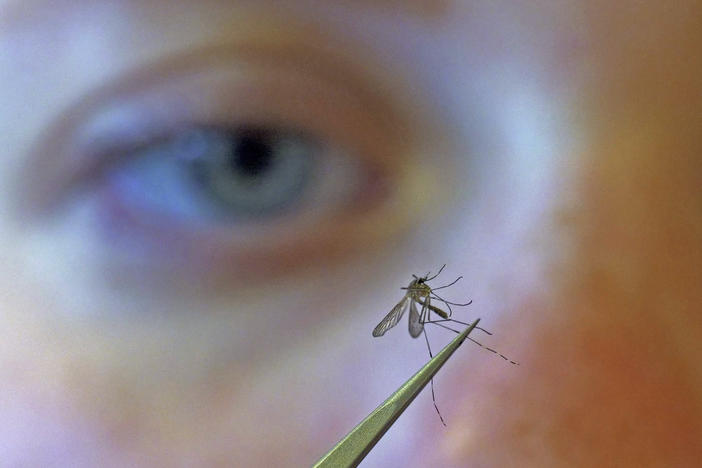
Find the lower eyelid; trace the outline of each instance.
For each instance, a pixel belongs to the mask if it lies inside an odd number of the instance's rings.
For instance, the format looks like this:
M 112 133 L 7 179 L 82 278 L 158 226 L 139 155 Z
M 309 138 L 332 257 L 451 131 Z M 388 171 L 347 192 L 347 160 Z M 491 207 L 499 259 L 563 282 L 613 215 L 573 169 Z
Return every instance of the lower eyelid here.
M 428 181 L 426 173 L 410 166 L 396 176 L 403 181 L 393 180 L 392 188 L 378 184 L 371 184 L 374 190 L 383 192 L 380 198 L 367 193 L 368 199 L 362 209 L 347 210 L 311 226 L 270 225 L 245 227 L 232 230 L 222 227 L 215 229 L 198 229 L 191 225 L 174 224 L 166 219 L 132 213 L 106 192 L 99 204 L 108 209 L 106 233 L 119 261 L 108 260 L 109 267 L 121 266 L 120 278 L 142 278 L 144 260 L 164 279 L 168 277 L 178 282 L 189 281 L 194 277 L 209 284 L 217 284 L 220 278 L 229 287 L 228 278 L 242 274 L 250 281 L 285 272 L 303 265 L 308 268 L 321 260 L 326 265 L 355 253 L 370 253 L 388 240 L 405 233 L 408 226 L 417 221 L 416 210 L 422 210 L 421 204 L 432 202 L 425 199 L 412 203 L 402 202 L 413 195 L 418 182 Z M 131 252 L 139 258 L 136 264 L 128 259 L 121 245 L 133 244 L 136 238 L 138 250 Z M 145 251 L 150 259 L 145 260 Z

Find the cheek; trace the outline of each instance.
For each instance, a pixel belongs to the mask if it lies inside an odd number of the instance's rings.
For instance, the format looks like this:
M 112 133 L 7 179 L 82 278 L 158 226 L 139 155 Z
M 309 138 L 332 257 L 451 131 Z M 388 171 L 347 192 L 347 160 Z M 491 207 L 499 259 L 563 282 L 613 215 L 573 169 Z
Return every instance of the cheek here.
M 700 240 L 687 226 L 696 217 L 670 218 L 671 206 L 656 202 L 665 192 L 653 196 L 649 189 L 658 172 L 673 167 L 665 158 L 634 161 L 626 168 L 638 177 L 626 176 L 627 188 L 622 188 L 619 170 L 607 166 L 608 155 L 604 152 L 594 165 L 605 169 L 583 172 L 577 206 L 572 208 L 565 226 L 560 215 L 552 222 L 571 247 L 566 255 L 546 261 L 548 273 L 535 283 L 522 281 L 528 274 L 507 274 L 495 280 L 495 286 L 513 298 L 495 329 L 498 336 L 481 338 L 522 363 L 515 369 L 475 348 L 450 378 L 450 395 L 443 394 L 443 401 L 461 402 L 451 409 L 451 432 L 440 442 L 452 463 L 469 462 L 486 466 L 524 466 L 605 465 L 619 459 L 627 466 L 661 465 L 694 466 L 702 453 L 698 443 L 702 434 L 699 358 L 702 329 L 691 304 L 700 304 L 700 274 L 689 262 L 699 256 L 694 247 Z M 676 188 L 683 199 L 701 196 L 699 187 L 682 184 Z M 470 311 L 484 316 L 483 307 Z M 646 210 L 637 206 L 646 199 Z M 448 463 L 443 457 L 437 463 Z
M 0 420 L 0 432 L 3 442 L 1 453 L 4 463 L 41 465 L 70 463 L 77 458 L 88 460 L 96 459 L 100 451 L 114 455 L 114 460 L 122 459 L 106 442 L 106 435 L 90 421 L 85 418 L 76 395 L 65 392 L 65 382 L 71 378 L 70 356 L 61 346 L 61 333 L 50 325 L 37 318 L 42 312 L 52 309 L 52 300 L 47 297 L 25 276 L 25 271 L 7 255 L 0 271 L 0 291 L 2 313 L 0 319 L 0 411 L 4 415 Z M 31 441 L 32 450 L 28 451 L 27 441 Z
M 524 289 L 498 330 L 517 324 L 501 347 L 519 349 L 520 368 L 495 370 L 500 363 L 484 362 L 466 369 L 451 385 L 461 403 L 458 427 L 443 443 L 452 462 L 491 466 L 597 466 L 615 463 L 619 466 L 696 466 L 702 453 L 702 374 L 699 367 L 702 326 L 699 316 L 702 278 L 701 223 L 700 146 L 697 132 L 689 125 L 699 108 L 699 98 L 686 103 L 684 96 L 700 95 L 692 90 L 661 86 L 672 69 L 676 76 L 689 76 L 690 69 L 673 64 L 651 70 L 636 54 L 641 41 L 611 41 L 592 52 L 601 67 L 595 89 L 601 101 L 589 118 L 594 131 L 579 162 L 573 185 L 557 196 L 570 202 L 566 209 L 551 214 L 550 224 L 567 242 L 566 254 L 550 263 L 545 281 L 537 288 Z M 670 51 L 663 47 L 660 61 L 667 64 Z M 514 287 L 513 281 L 500 284 L 506 291 Z

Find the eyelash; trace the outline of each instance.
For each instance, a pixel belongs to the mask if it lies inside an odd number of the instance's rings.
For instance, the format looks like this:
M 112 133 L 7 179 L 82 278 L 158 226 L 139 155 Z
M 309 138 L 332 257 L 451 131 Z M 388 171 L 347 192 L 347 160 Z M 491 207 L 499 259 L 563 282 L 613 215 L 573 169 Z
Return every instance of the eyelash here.
M 128 79 L 114 90 L 93 97 L 78 107 L 88 107 L 69 115 L 80 116 L 66 131 L 64 122 L 59 127 L 57 137 L 69 141 L 53 165 L 43 157 L 28 169 L 46 176 L 39 186 L 50 188 L 39 200 L 65 200 L 78 190 L 99 195 L 91 200 L 113 248 L 116 238 L 138 247 L 139 257 L 145 253 L 171 270 L 174 257 L 179 269 L 200 265 L 203 270 L 228 272 L 239 271 L 269 273 L 275 270 L 287 270 L 301 262 L 307 265 L 316 258 L 330 258 L 374 245 L 404 229 L 422 210 L 405 199 L 409 191 L 406 186 L 416 176 L 419 169 L 411 159 L 411 138 L 402 130 L 405 126 L 393 106 L 361 86 L 335 82 L 327 77 L 347 78 L 345 73 L 317 73 L 291 61 L 279 67 L 274 61 L 249 57 L 208 57 L 175 73 L 172 66 L 161 67 L 166 73 L 151 72 L 148 78 Z M 259 225 L 235 227 L 218 225 L 195 228 L 154 213 L 146 216 L 129 206 L 104 184 L 104 177 L 135 154 L 167 136 L 193 128 L 213 128 L 232 129 L 242 125 L 279 129 L 292 126 L 323 140 L 332 142 L 357 157 L 364 176 L 354 196 L 326 218 L 305 227 L 277 222 L 264 229 Z M 47 203 L 37 203 L 41 208 L 52 207 Z M 113 253 L 122 257 L 121 246 Z M 265 240 L 266 229 L 271 239 Z

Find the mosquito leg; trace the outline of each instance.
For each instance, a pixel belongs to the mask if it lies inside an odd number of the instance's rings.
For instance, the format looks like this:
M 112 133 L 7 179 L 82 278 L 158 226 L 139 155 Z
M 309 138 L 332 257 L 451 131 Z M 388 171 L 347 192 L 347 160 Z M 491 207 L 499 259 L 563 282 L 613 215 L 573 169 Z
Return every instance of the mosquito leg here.
M 445 303 L 448 308 L 449 312 L 448 313 L 448 317 L 451 317 L 453 312 L 452 311 L 451 305 L 450 303 L 446 301 L 435 293 L 434 293 L 432 289 L 432 293 L 435 297 L 437 299 Z
M 430 281 L 434 279 L 440 275 L 444 268 L 445 268 L 446 264 L 444 264 L 439 270 L 436 274 L 429 278 L 430 273 L 427 273 L 427 275 L 425 275 L 426 280 L 424 281 L 426 282 Z
M 438 299 L 447 304 L 449 304 L 457 306 L 461 306 L 461 307 L 470 305 L 471 303 L 472 305 L 472 300 L 471 300 L 467 303 L 462 303 L 464 304 L 459 303 L 455 303 L 450 301 L 447 301 L 439 296 L 439 295 L 433 292 L 434 291 L 432 288 L 432 294 Z
M 458 334 L 462 333 L 460 332 L 459 331 L 442 324 L 443 323 L 439 323 L 439 321 L 429 321 L 425 323 L 428 324 L 433 324 L 451 331 L 457 334 Z M 442 322 L 445 321 L 444 319 Z
M 427 323 L 446 322 L 452 322 L 467 326 L 471 326 L 469 324 L 455 319 L 447 318 L 449 319 L 445 319 L 435 320 Z M 480 330 L 489 335 L 493 335 L 494 334 L 481 327 L 477 326 L 474 328 Z
M 451 286 L 455 284 L 464 277 L 460 276 L 457 279 L 450 283 L 436 288 L 432 288 L 432 290 L 437 290 L 446 288 Z
M 451 317 L 453 312 L 450 304 L 449 303 L 444 301 L 449 311 L 448 310 L 448 315 L 449 319 Z M 441 300 L 443 301 L 444 300 L 440 299 Z
M 508 358 L 502 354 L 493 349 L 488 347 L 468 336 L 467 338 L 474 343 L 487 350 L 499 356 L 510 363 L 514 365 L 519 365 L 519 363 L 512 360 Z M 443 320 L 441 321 L 430 321 L 425 323 L 429 324 L 433 324 L 441 327 L 451 331 L 460 335 L 459 331 L 445 325 L 439 322 L 444 322 L 448 320 Z
M 445 319 L 448 319 L 448 314 L 442 310 L 438 308 L 431 305 L 431 297 L 427 297 L 424 303 L 420 300 L 417 301 L 424 306 L 428 307 L 429 309 L 441 317 Z
M 499 356 L 505 360 L 506 361 L 514 365 L 519 365 L 519 363 L 514 361 L 513 361 L 502 354 L 493 349 L 488 347 L 469 337 L 466 337 L 470 340 L 476 344 L 489 351 Z
M 434 388 L 433 383 L 433 377 L 430 381 L 431 392 L 432 396 L 433 404 L 440 419 L 444 427 L 446 427 L 446 424 L 442 416 L 436 403 Z M 428 350 L 429 351 L 430 359 L 434 357 L 433 356 L 425 328 L 422 331 L 424 335 Z
M 424 330 L 424 335 L 428 350 L 430 357 L 430 359 L 433 358 L 433 354 L 430 346 L 426 332 Z

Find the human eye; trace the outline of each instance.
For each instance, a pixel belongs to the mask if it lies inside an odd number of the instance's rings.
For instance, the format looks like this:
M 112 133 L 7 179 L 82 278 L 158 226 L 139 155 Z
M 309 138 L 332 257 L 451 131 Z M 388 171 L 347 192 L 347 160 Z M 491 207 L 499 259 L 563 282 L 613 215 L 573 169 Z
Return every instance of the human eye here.
M 400 100 L 379 91 L 362 72 L 315 55 L 312 61 L 306 51 L 256 50 L 217 48 L 165 60 L 115 80 L 81 100 L 48 133 L 52 136 L 38 145 L 27 168 L 36 188 L 28 198 L 34 212 L 54 212 L 72 229 L 57 228 L 50 234 L 64 239 L 77 256 L 89 245 L 99 252 L 99 266 L 133 268 L 204 279 L 244 272 L 253 277 L 288 271 L 376 247 L 405 232 L 419 219 L 438 189 L 436 175 L 419 155 L 427 144 L 436 153 L 440 145 L 408 119 Z M 419 182 L 424 192 L 418 197 L 414 184 Z
M 128 160 L 106 172 L 104 180 L 111 197 L 127 209 L 168 218 L 179 224 L 191 223 L 195 224 L 264 222 L 268 219 L 301 209 L 315 209 L 323 199 L 336 195 L 343 197 L 352 195 L 351 190 L 356 184 L 353 163 L 320 144 L 313 136 L 297 131 L 272 126 L 196 127 L 178 130 L 138 149 L 132 150 Z M 329 178 L 342 184 L 329 187 Z M 345 181 L 352 187 L 342 187 Z

